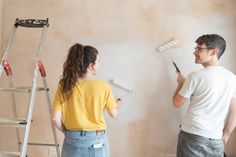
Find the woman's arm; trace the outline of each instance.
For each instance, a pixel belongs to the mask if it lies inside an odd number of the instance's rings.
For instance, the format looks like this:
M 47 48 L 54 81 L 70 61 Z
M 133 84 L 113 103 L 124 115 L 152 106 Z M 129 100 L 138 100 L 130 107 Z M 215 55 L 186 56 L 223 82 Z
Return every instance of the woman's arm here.
M 117 116 L 118 112 L 119 111 L 115 108 L 113 109 L 107 110 L 108 113 L 110 117 L 115 118 Z
M 108 110 L 107 111 L 110 116 L 110 117 L 115 118 L 117 116 L 118 112 L 118 108 L 120 108 L 122 101 L 119 97 L 117 100 L 116 98 L 116 104 L 117 104 L 115 108 Z
M 51 118 L 53 125 L 63 133 L 65 132 L 65 127 L 62 121 L 61 115 L 61 111 L 57 110 L 52 110 L 51 113 Z

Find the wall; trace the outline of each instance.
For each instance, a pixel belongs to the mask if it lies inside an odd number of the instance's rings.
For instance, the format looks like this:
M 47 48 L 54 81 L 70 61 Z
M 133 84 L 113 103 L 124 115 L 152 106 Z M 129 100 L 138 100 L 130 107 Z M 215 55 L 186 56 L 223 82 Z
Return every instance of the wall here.
M 133 93 L 122 98 L 124 102 L 116 119 L 112 119 L 106 116 L 108 126 L 112 157 L 165 157 L 169 154 L 175 153 L 177 136 L 179 131 L 178 127 L 182 120 L 186 106 L 179 109 L 173 108 L 171 104 L 172 96 L 176 86 L 176 74 L 171 62 L 174 59 L 185 75 L 194 70 L 202 68 L 194 63 L 193 51 L 195 46 L 194 40 L 200 35 L 208 33 L 218 33 L 225 37 L 228 45 L 226 54 L 222 58 L 221 63 L 227 68 L 236 72 L 235 53 L 234 54 L 236 36 L 235 27 L 235 0 L 211 0 L 207 1 L 201 0 L 176 0 L 172 1 L 154 0 L 145 1 L 139 0 L 120 1 L 116 0 L 89 0 L 85 1 L 77 0 L 23 0 L 19 1 L 13 0 L 6 0 L 4 4 L 3 33 L 3 45 L 5 46 L 12 26 L 16 18 L 49 18 L 50 23 L 44 47 L 43 61 L 47 70 L 47 78 L 52 100 L 62 72 L 62 65 L 66 57 L 68 48 L 77 41 L 83 44 L 90 44 L 98 48 L 101 55 L 102 67 L 96 78 L 108 81 L 114 78 L 126 83 L 133 88 Z M 14 73 L 14 84 L 27 86 L 31 84 L 32 74 L 38 44 L 40 36 L 40 31 L 35 29 L 28 29 L 20 28 L 16 35 L 9 59 Z M 48 126 L 49 115 L 46 111 L 46 101 L 43 93 L 38 93 L 35 106 L 32 130 L 30 140 L 34 142 L 52 142 L 52 136 Z M 0 148 L 7 149 L 16 148 L 14 130 L 2 129 L 0 136 Z M 28 95 L 18 94 L 17 99 L 19 116 L 23 116 L 27 107 Z M 178 47 L 159 53 L 155 49 L 174 38 L 180 39 Z M 6 116 L 12 115 L 10 104 L 5 106 L 12 99 L 6 94 L 1 94 L 5 99 L 1 101 L 2 109 L 0 114 Z M 36 156 L 48 156 L 48 148 L 33 147 L 27 149 Z M 235 140 L 231 139 L 227 147 L 227 152 L 231 157 L 236 156 L 235 147 Z M 119 97 L 127 94 L 124 90 L 112 86 L 115 96 Z M 0 85 L 7 85 L 6 77 L 2 76 Z M 62 134 L 58 132 L 61 143 L 63 138 Z M 42 84 L 41 78 L 38 84 Z
M 3 22 L 2 24 L 3 14 L 3 0 L 0 0 L 0 50 L 2 50 L 2 26 Z

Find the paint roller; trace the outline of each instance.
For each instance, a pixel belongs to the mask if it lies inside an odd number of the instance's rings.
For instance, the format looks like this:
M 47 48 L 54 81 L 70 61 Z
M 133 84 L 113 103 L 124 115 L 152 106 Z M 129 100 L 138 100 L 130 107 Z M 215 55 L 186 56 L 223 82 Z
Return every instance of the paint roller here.
M 116 79 L 112 79 L 110 82 L 111 84 L 127 92 L 128 93 L 120 97 L 124 97 L 132 93 L 132 88 L 128 85 L 126 84 L 128 83 L 123 82 L 120 80 Z M 121 98 L 116 99 L 119 101 L 121 101 Z
M 157 49 L 159 51 L 157 52 L 161 52 L 169 49 L 178 45 L 180 41 L 177 39 L 173 39 L 175 40 L 170 41 L 165 44 L 161 46 Z M 172 59 L 172 62 L 175 68 L 178 73 L 181 73 L 178 67 L 174 61 Z
M 161 52 L 176 46 L 178 45 L 180 41 L 177 39 L 173 39 L 175 40 L 172 40 L 166 43 L 158 48 L 157 49 L 158 52 Z
M 117 87 L 119 87 L 119 88 L 124 90 L 128 92 L 132 92 L 132 88 L 130 87 L 125 83 L 121 81 L 116 79 L 112 79 L 111 82 L 111 83 Z

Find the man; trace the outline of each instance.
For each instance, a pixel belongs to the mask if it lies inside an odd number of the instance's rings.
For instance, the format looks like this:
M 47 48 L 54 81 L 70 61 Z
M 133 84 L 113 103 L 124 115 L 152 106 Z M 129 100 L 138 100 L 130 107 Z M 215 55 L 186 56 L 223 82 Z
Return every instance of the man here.
M 176 108 L 182 106 L 185 102 L 185 100 L 190 98 L 190 105 L 189 105 L 184 118 L 178 138 L 177 151 L 177 157 L 224 157 L 224 145 L 227 141 L 236 124 L 236 76 L 231 72 L 220 66 L 219 59 L 225 51 L 226 43 L 222 37 L 216 34 L 207 34 L 199 37 L 196 41 L 197 45 L 194 52 L 196 64 L 201 64 L 204 68 L 200 70 L 190 73 L 186 79 L 184 77 L 181 73 L 178 73 L 178 80 L 177 78 L 178 85 L 173 98 L 173 104 Z

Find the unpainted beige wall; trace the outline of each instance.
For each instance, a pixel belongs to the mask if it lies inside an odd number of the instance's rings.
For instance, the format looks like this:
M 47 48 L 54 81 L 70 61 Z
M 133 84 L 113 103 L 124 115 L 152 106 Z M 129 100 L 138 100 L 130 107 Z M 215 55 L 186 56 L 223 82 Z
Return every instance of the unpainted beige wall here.
M 176 86 L 176 75 L 171 63 L 172 58 L 176 61 L 185 75 L 201 66 L 194 65 L 192 52 L 195 46 L 194 41 L 199 35 L 210 33 L 218 33 L 225 37 L 227 42 L 227 52 L 222 58 L 221 63 L 230 70 L 236 72 L 235 54 L 236 26 L 235 19 L 236 13 L 234 0 L 214 0 L 209 1 L 201 0 L 175 0 L 171 1 L 155 0 L 131 0 L 127 1 L 111 0 L 89 0 L 85 1 L 79 0 L 23 0 L 19 1 L 13 0 L 5 0 L 3 4 L 2 31 L 2 45 L 5 46 L 11 29 L 16 18 L 44 18 L 49 17 L 50 25 L 48 30 L 42 58 L 47 72 L 47 78 L 52 101 L 62 70 L 62 65 L 66 57 L 68 48 L 77 41 L 83 44 L 90 44 L 98 48 L 101 55 L 102 67 L 96 78 L 107 81 L 114 78 L 120 79 L 133 87 L 133 93 L 123 98 L 124 102 L 116 119 L 112 119 L 106 116 L 110 140 L 112 157 L 166 157 L 170 154 L 175 153 L 179 125 L 183 119 L 185 108 L 174 109 L 171 104 L 171 98 Z M 31 82 L 37 48 L 40 37 L 40 30 L 19 28 L 15 36 L 9 59 L 14 75 L 13 81 L 16 86 L 30 86 Z M 52 135 L 49 125 L 49 114 L 47 110 L 47 103 L 44 93 L 38 93 L 34 113 L 30 141 L 52 143 Z M 15 131 L 14 129 L 0 129 L 0 148 L 6 150 L 17 149 Z M 0 93 L 1 116 L 12 116 L 11 97 L 6 93 Z M 17 109 L 20 118 L 26 114 L 29 95 L 17 94 Z M 159 53 L 155 50 L 164 43 L 174 38 L 180 39 L 180 44 L 176 47 L 165 52 Z M 37 157 L 49 156 L 49 148 L 29 146 L 28 155 Z M 236 156 L 235 145 L 235 134 L 233 134 L 226 148 L 228 154 L 232 157 Z M 126 92 L 115 87 L 111 86 L 116 97 L 126 95 Z M 7 78 L 4 74 L 0 79 L 0 85 L 8 86 Z M 64 136 L 58 133 L 61 144 Z M 42 84 L 41 78 L 37 83 Z
M 3 0 L 0 0 L 0 52 L 2 49 L 2 26 L 3 22 L 2 24 L 3 19 L 2 21 L 3 15 Z

